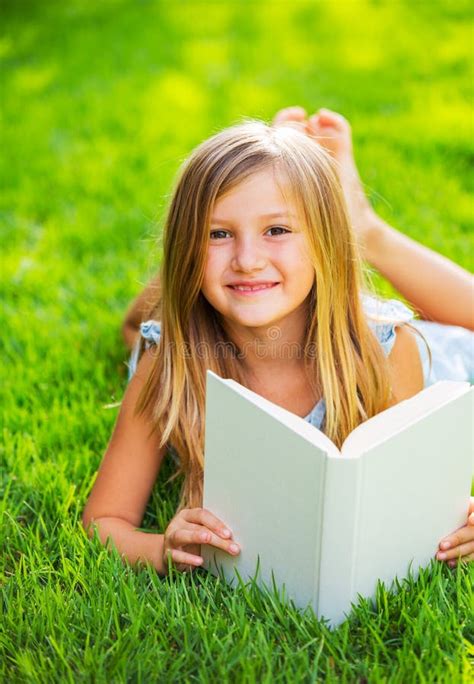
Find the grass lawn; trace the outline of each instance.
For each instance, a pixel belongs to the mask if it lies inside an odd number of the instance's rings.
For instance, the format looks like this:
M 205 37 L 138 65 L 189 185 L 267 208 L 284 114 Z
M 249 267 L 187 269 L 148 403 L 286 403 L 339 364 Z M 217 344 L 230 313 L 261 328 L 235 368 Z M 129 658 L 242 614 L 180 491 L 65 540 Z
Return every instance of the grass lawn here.
M 332 632 L 309 611 L 298 611 L 276 594 L 245 586 L 231 589 L 203 570 L 161 578 L 150 568 L 131 569 L 97 543 L 87 540 L 80 524 L 81 513 L 117 415 L 116 407 L 126 384 L 126 354 L 119 332 L 123 310 L 160 263 L 159 225 L 177 167 L 193 146 L 211 133 L 248 115 L 268 119 L 282 106 L 298 103 L 312 110 L 325 106 L 341 112 L 352 122 L 358 164 L 377 211 L 400 229 L 472 270 L 472 172 L 473 146 L 471 16 L 468 2 L 258 1 L 185 2 L 133 0 L 2 0 L 2 109 L 1 208 L 2 271 L 3 417 L 0 587 L 3 606 L 0 637 L 0 681 L 9 682 L 235 681 L 240 682 L 468 682 L 473 675 L 473 564 L 452 570 L 436 562 L 415 580 L 402 581 L 397 594 L 380 585 L 375 604 L 361 599 L 345 623 Z M 173 464 L 165 461 L 142 526 L 161 533 L 175 512 L 180 482 L 164 486 Z M 381 293 L 397 296 L 389 284 L 376 277 Z

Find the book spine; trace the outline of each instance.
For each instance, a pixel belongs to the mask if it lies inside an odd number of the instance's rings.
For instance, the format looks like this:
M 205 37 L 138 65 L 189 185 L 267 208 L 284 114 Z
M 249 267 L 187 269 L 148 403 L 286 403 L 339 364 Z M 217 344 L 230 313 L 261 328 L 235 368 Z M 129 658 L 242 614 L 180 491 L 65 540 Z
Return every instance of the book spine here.
M 357 535 L 360 510 L 360 499 L 363 482 L 363 459 L 357 458 L 349 459 L 341 456 L 335 457 L 330 456 L 327 460 L 325 475 L 320 561 L 319 572 L 315 572 L 315 590 L 313 604 L 318 617 L 327 617 L 334 626 L 342 621 L 351 608 L 351 602 L 357 598 L 354 594 L 354 580 L 357 556 Z

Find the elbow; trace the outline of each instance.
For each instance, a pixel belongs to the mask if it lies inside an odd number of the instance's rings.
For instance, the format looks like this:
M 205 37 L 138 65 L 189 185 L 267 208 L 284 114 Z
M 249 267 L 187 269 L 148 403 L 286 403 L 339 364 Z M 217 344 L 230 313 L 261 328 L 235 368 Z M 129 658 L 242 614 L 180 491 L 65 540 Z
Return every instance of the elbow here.
M 91 526 L 92 518 L 89 516 L 84 512 L 82 516 L 82 525 L 86 533 L 89 538 L 92 536 L 91 533 Z
M 105 539 L 110 527 L 118 524 L 122 526 L 125 525 L 134 528 L 140 523 L 135 523 L 125 517 L 118 515 L 113 515 L 103 514 L 95 515 L 93 511 L 89 510 L 87 504 L 82 515 L 82 525 L 88 537 L 93 539 L 96 527 L 99 537 Z
M 82 514 L 82 525 L 88 537 L 91 538 L 94 536 L 94 529 L 92 523 L 96 522 L 100 519 L 93 516 L 93 512 L 89 510 L 88 504 L 86 506 Z

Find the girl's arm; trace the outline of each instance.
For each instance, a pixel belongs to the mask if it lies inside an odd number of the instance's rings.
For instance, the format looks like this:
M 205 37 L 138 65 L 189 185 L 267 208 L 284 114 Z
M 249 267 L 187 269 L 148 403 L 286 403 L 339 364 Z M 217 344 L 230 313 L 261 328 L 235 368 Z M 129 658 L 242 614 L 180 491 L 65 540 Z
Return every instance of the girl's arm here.
M 148 283 L 144 289 L 132 302 L 126 314 L 122 327 L 122 334 L 125 342 L 128 348 L 132 349 L 138 337 L 139 325 L 149 314 L 158 301 L 161 295 L 160 278 L 157 276 Z
M 388 359 L 391 371 L 391 380 L 393 399 L 390 405 L 394 405 L 413 396 L 423 389 L 424 385 L 423 369 L 419 351 L 416 339 L 416 333 L 408 327 L 404 325 L 396 326 L 396 339 Z
M 150 563 L 162 575 L 167 575 L 169 559 L 180 570 L 191 570 L 203 561 L 198 555 L 203 542 L 235 556 L 240 553 L 240 547 L 233 548 L 235 542 L 231 531 L 227 530 L 225 523 L 206 509 L 199 507 L 180 510 L 169 523 L 164 534 L 152 534 L 136 530 L 142 521 L 146 505 L 157 477 L 167 447 L 159 448 L 159 439 L 155 432 L 150 436 L 150 423 L 142 416 L 134 415 L 134 409 L 141 390 L 150 372 L 153 360 L 151 351 L 145 351 L 124 396 L 114 432 L 101 464 L 97 477 L 83 513 L 83 523 L 89 535 L 93 537 L 93 526 L 97 528 L 100 540 L 104 545 L 110 537 L 122 557 L 133 565 L 139 560 Z
M 367 232 L 365 248 L 367 260 L 405 297 L 424 319 L 464 327 L 474 331 L 474 278 L 469 272 L 442 255 L 435 252 L 398 231 L 371 212 L 370 228 Z
M 97 477 L 83 513 L 83 523 L 89 535 L 93 536 L 92 522 L 96 527 L 103 544 L 110 536 L 118 550 L 132 565 L 139 559 L 151 563 L 160 574 L 165 574 L 166 570 L 163 563 L 163 551 L 164 535 L 144 533 L 135 529 L 141 524 L 146 506 L 167 448 L 158 448 L 159 441 L 157 435 L 149 436 L 150 424 L 143 416 L 134 416 L 134 409 L 140 392 L 149 374 L 153 360 L 150 352 L 145 352 L 140 361 L 136 372 L 126 390 L 113 434 L 99 469 Z

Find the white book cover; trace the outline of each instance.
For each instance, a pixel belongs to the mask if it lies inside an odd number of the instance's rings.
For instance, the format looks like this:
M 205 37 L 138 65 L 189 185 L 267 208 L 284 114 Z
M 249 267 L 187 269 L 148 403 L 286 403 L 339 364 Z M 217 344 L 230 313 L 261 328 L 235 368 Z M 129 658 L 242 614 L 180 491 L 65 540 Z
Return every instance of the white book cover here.
M 230 526 L 242 552 L 236 557 L 209 545 L 201 545 L 204 567 L 217 575 L 220 571 L 229 582 L 236 580 L 235 568 L 244 580 L 255 577 L 258 584 L 272 587 L 272 570 L 277 586 L 302 609 L 310 604 L 318 617 L 326 617 L 333 626 L 341 623 L 359 594 L 372 599 L 379 579 L 389 585 L 395 577 L 401 579 L 434 559 L 440 539 L 466 523 L 473 468 L 473 390 L 467 382 L 440 381 L 357 426 L 339 450 L 322 432 L 302 419 L 235 382 L 207 370 L 204 484 L 203 505 Z

